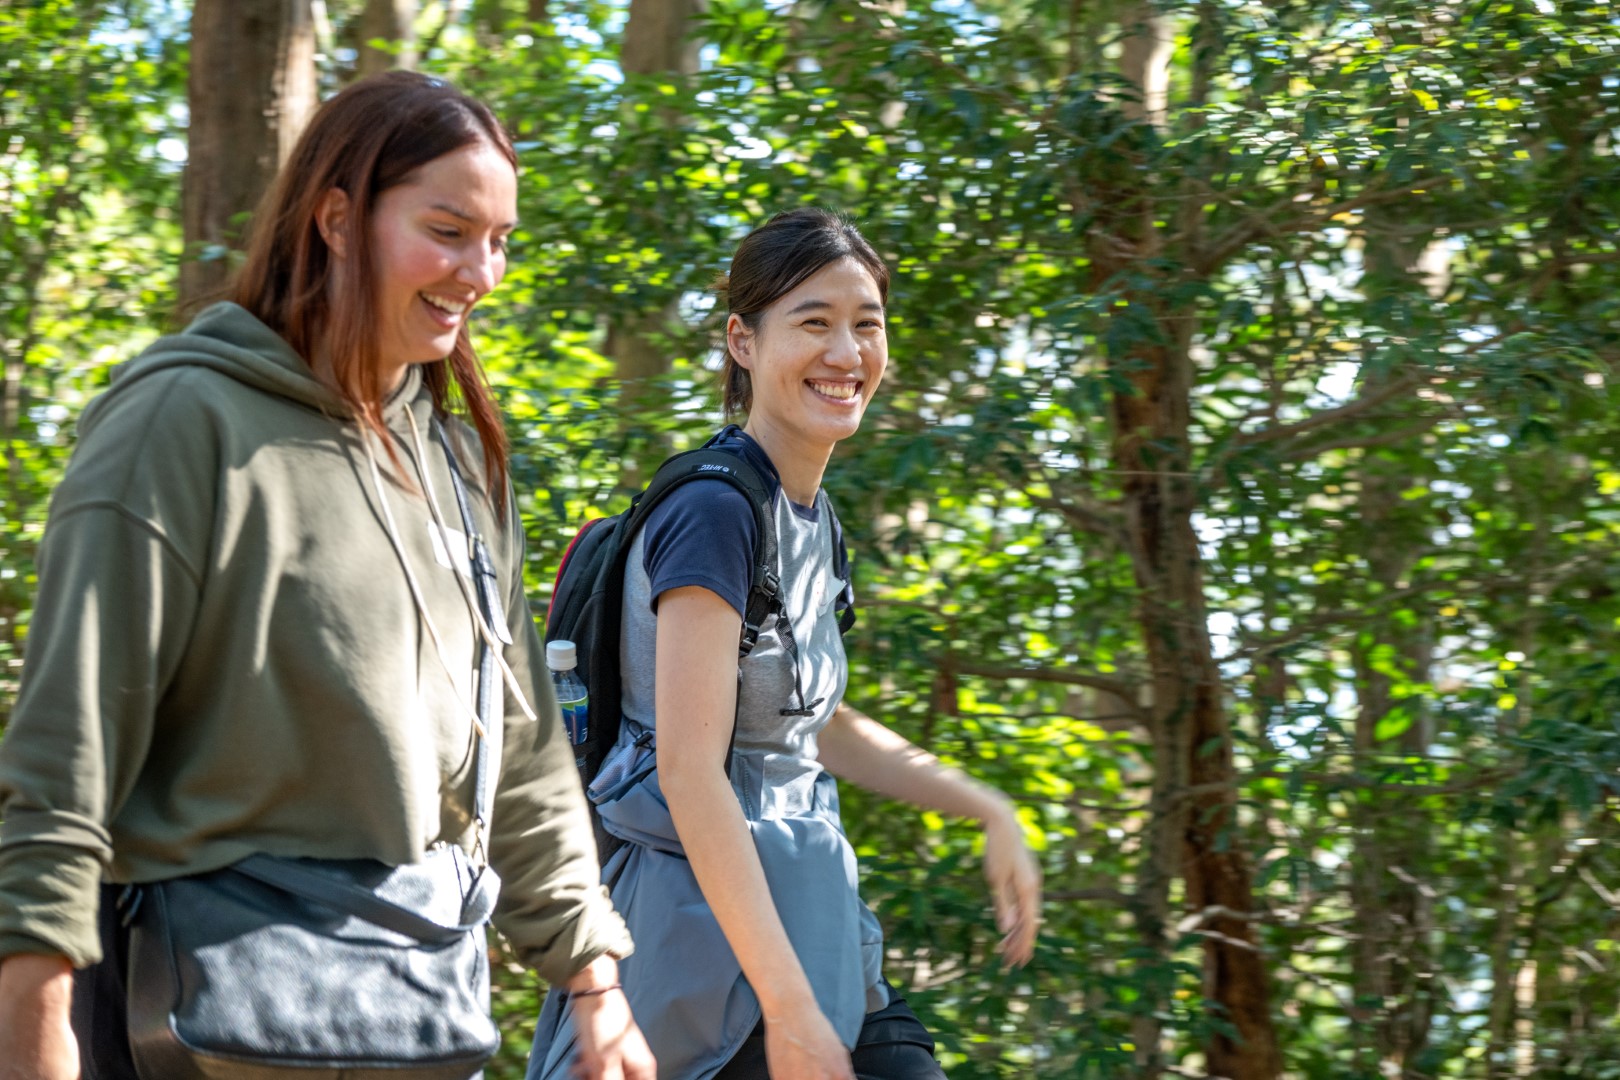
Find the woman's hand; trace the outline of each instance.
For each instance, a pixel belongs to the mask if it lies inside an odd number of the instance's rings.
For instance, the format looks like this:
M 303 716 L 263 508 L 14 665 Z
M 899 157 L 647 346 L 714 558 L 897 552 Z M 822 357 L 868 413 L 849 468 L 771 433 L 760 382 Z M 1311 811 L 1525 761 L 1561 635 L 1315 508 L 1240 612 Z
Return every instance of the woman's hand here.
M 648 1045 L 631 1015 L 627 999 L 619 985 L 617 963 L 611 956 L 604 955 L 596 958 L 566 983 L 573 1015 L 577 1052 L 572 1071 L 577 1080 L 656 1080 L 656 1063 Z
M 1004 810 L 984 820 L 984 872 L 992 894 L 998 930 L 1004 935 L 997 948 L 1005 967 L 1023 966 L 1031 959 L 1041 918 L 1042 873 L 1026 841 L 1015 811 L 1010 804 L 1004 804 Z
M 0 1080 L 78 1080 L 80 1073 L 78 1046 L 71 1027 L 72 968 L 65 957 L 24 954 L 15 954 L 0 962 Z
M 634 1020 L 623 992 L 616 989 L 606 993 L 572 998 L 578 1053 L 573 1071 L 578 1080 L 656 1080 L 656 1064 L 649 1047 Z
M 819 737 L 820 762 L 835 775 L 881 795 L 956 816 L 982 821 L 985 840 L 984 871 L 991 890 L 998 929 L 1004 936 L 997 949 L 1007 967 L 1024 965 L 1031 959 L 1040 919 L 1042 873 L 1027 845 L 1014 806 L 1005 795 L 940 762 L 934 755 L 912 744 L 888 728 L 842 702 Z
M 768 1015 L 765 1022 L 765 1041 L 768 1069 L 771 1080 L 855 1080 L 850 1054 L 825 1016 L 813 1004 L 772 1018 Z

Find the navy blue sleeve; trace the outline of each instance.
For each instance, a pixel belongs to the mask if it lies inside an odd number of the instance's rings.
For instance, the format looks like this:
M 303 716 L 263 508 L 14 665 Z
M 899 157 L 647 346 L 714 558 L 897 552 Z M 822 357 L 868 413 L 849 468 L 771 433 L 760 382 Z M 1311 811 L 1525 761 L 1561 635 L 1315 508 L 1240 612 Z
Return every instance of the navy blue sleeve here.
M 659 597 L 668 590 L 688 586 L 701 586 L 717 594 L 743 616 L 753 555 L 758 533 L 750 500 L 727 481 L 704 479 L 687 482 L 668 495 L 650 514 L 645 525 L 644 566 L 650 582 L 651 606 L 655 612 Z

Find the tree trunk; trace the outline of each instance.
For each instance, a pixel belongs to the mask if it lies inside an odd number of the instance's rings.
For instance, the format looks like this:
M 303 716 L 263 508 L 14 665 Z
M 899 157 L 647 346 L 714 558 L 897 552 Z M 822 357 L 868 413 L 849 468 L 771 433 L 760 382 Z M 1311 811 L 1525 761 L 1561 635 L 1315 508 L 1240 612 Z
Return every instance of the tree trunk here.
M 1492 983 L 1486 1060 L 1489 1078 L 1529 1078 L 1535 1073 L 1534 1042 L 1535 973 L 1533 881 L 1547 881 L 1551 869 L 1536 870 L 1538 847 L 1558 847 L 1564 839 L 1553 829 L 1550 844 L 1538 845 L 1536 836 L 1527 828 L 1503 830 L 1499 841 L 1498 862 L 1497 924 L 1493 932 L 1490 956 Z M 1545 599 L 1549 587 L 1544 580 L 1548 523 L 1540 513 L 1532 512 L 1529 549 L 1521 556 L 1522 596 L 1516 647 L 1526 657 L 1535 657 L 1540 601 Z M 1497 742 L 1507 747 L 1531 720 L 1534 687 L 1529 670 L 1521 667 L 1515 708 L 1501 710 Z M 1526 491 L 1527 500 L 1533 503 L 1534 495 Z
M 650 313 L 628 312 L 610 319 L 603 352 L 614 360 L 617 378 L 628 387 L 632 384 L 640 384 L 669 370 L 668 348 L 658 339 L 667 319 L 674 317 L 673 309 Z
M 1519 936 L 1520 906 L 1526 882 L 1521 852 L 1521 839 L 1516 832 L 1506 831 L 1501 839 L 1495 868 L 1499 883 L 1495 904 L 1497 920 L 1492 936 L 1489 956 L 1492 992 L 1488 1015 L 1488 1040 L 1485 1066 L 1490 1080 L 1505 1080 L 1518 1074 L 1512 1054 L 1518 1012 L 1517 965 L 1515 954 Z
M 1281 1069 L 1271 1014 L 1269 978 L 1248 916 L 1254 911 L 1250 867 L 1236 837 L 1237 778 L 1221 680 L 1209 635 L 1199 542 L 1193 523 L 1196 493 L 1188 464 L 1192 365 L 1185 340 L 1172 337 L 1169 344 L 1136 348 L 1117 371 L 1132 387 L 1112 399 L 1113 465 L 1122 475 L 1133 571 L 1140 595 L 1138 612 L 1153 677 L 1150 716 L 1155 765 L 1153 829 L 1138 896 L 1154 924 L 1167 912 L 1168 876 L 1178 861 L 1188 904 L 1204 934 L 1205 992 L 1236 1036 L 1214 1035 L 1206 1049 L 1206 1072 L 1233 1080 L 1275 1080 Z M 1146 1077 L 1161 1067 L 1158 1048 L 1138 1043 L 1139 1067 Z M 1161 311 L 1158 326 L 1167 336 L 1189 321 Z M 1146 294 L 1129 297 L 1131 305 L 1155 303 Z
M 689 75 L 698 71 L 701 43 L 693 34 L 696 17 L 706 9 L 706 0 L 631 0 L 621 48 L 621 67 L 627 76 L 660 74 Z M 634 402 L 652 379 L 670 370 L 669 347 L 660 339 L 662 331 L 677 319 L 673 303 L 651 311 L 627 311 L 610 315 L 603 352 L 614 361 L 616 374 L 628 403 L 627 416 L 634 412 Z M 674 131 L 680 117 L 668 116 L 664 127 Z
M 1383 1075 L 1418 1076 L 1414 1069 L 1428 1042 L 1433 1002 L 1429 944 L 1433 924 L 1432 891 L 1420 878 L 1432 864 L 1432 839 L 1418 808 L 1385 802 L 1383 792 L 1375 787 L 1364 790 L 1353 805 L 1355 856 L 1350 887 L 1356 929 L 1353 980 L 1357 1005 L 1371 1012 L 1361 1029 L 1369 1035 L 1378 1060 L 1375 1070 Z M 1382 651 L 1414 681 L 1427 680 L 1434 648 L 1428 618 L 1409 628 L 1383 618 L 1351 650 L 1356 671 L 1359 708 L 1354 727 L 1358 769 L 1376 776 L 1381 755 L 1420 756 L 1431 746 L 1430 720 L 1418 698 L 1396 701 L 1394 681 L 1374 655 Z M 1369 535 L 1379 535 L 1398 507 L 1405 478 L 1364 471 L 1359 516 Z M 1398 544 L 1369 550 L 1372 578 L 1393 588 L 1406 571 L 1406 560 Z M 1413 710 L 1405 729 L 1381 735 L 1381 727 L 1401 709 Z
M 1271 1014 L 1269 977 L 1254 934 L 1251 871 L 1236 837 L 1237 778 L 1221 680 L 1208 630 L 1201 555 L 1193 518 L 1198 503 L 1191 465 L 1192 313 L 1165 306 L 1162 289 L 1132 287 L 1112 310 L 1134 343 L 1124 355 L 1109 357 L 1124 389 L 1111 399 L 1113 466 L 1119 471 L 1133 573 L 1139 591 L 1138 614 L 1152 674 L 1151 730 L 1155 761 L 1154 818 L 1139 892 L 1146 935 L 1164 935 L 1157 923 L 1167 909 L 1168 873 L 1177 862 L 1204 941 L 1205 995 L 1234 1033 L 1213 1035 L 1206 1047 L 1205 1072 L 1232 1080 L 1276 1080 L 1282 1066 Z M 1094 292 L 1118 289 L 1112 280 L 1128 265 L 1139 272 L 1159 255 L 1155 208 L 1141 184 L 1123 183 L 1110 197 L 1106 222 L 1093 247 Z M 1120 71 L 1141 97 L 1121 105 L 1126 117 L 1152 123 L 1163 117 L 1171 38 L 1168 25 L 1149 4 L 1138 4 L 1121 16 L 1127 37 Z M 1143 1025 L 1137 1051 L 1139 1076 L 1156 1076 L 1164 1068 L 1154 1022 Z
M 418 7 L 418 0 L 367 0 L 360 23 L 359 73 L 362 77 L 396 68 L 414 69 L 417 65 L 415 23 Z M 389 48 L 374 47 L 373 41 L 389 43 Z
M 1432 835 L 1419 807 L 1392 806 L 1377 787 L 1364 791 L 1351 810 L 1356 855 L 1350 884 L 1356 939 L 1352 955 L 1354 991 L 1358 1007 L 1366 1007 L 1368 1023 L 1357 1025 L 1377 1057 L 1372 1069 L 1384 1075 L 1417 1076 L 1416 1065 L 1427 1047 L 1434 1006 L 1430 943 L 1433 921 L 1433 890 L 1419 878 L 1432 863 Z M 1398 701 L 1387 664 L 1394 664 L 1410 681 L 1425 682 L 1430 678 L 1434 647 L 1433 613 L 1424 609 L 1408 621 L 1382 615 L 1372 620 L 1351 648 L 1359 705 L 1354 731 L 1357 769 L 1374 776 L 1381 771 L 1380 755 L 1423 756 L 1434 741 L 1433 720 L 1418 696 Z M 1370 455 L 1359 469 L 1358 521 L 1364 537 L 1370 578 L 1390 592 L 1398 588 L 1409 572 L 1419 536 L 1434 523 L 1400 496 L 1414 481 L 1409 472 Z M 1423 237 L 1407 239 L 1386 211 L 1376 208 L 1368 211 L 1364 255 L 1366 293 L 1393 298 L 1444 291 L 1443 256 L 1448 249 Z M 1376 392 L 1391 376 L 1369 373 L 1362 392 Z M 1402 709 L 1410 710 L 1403 729 L 1383 731 Z
M 630 0 L 628 19 L 621 48 L 620 65 L 627 75 L 664 73 L 689 74 L 699 70 L 700 40 L 693 35 L 696 17 L 706 9 L 707 0 Z
M 315 39 L 309 0 L 197 0 L 192 17 L 192 40 L 188 92 L 190 119 L 188 158 L 182 181 L 182 220 L 187 255 L 180 272 L 180 306 L 183 311 L 199 305 L 222 287 L 231 268 L 227 252 L 239 248 L 247 219 L 291 149 L 316 102 Z
M 1170 23 L 1149 4 L 1132 6 L 1122 16 L 1122 44 L 1121 69 L 1127 80 L 1139 93 L 1122 103 L 1122 110 L 1128 118 L 1159 126 L 1164 123 L 1168 101 L 1169 63 L 1173 51 L 1174 37 Z

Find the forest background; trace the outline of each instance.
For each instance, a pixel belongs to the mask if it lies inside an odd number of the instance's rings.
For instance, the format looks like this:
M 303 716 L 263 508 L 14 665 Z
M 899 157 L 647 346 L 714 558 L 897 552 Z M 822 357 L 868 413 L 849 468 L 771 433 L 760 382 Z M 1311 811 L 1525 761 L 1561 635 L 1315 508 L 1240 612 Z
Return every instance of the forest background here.
M 699 440 L 718 422 L 712 281 L 742 233 L 774 211 L 807 202 L 850 210 L 893 267 L 890 375 L 861 435 L 837 454 L 828 481 L 855 549 L 862 620 L 850 637 L 852 702 L 1014 796 L 1047 873 L 1046 925 L 1032 966 L 1001 973 L 971 828 L 846 792 L 846 817 L 890 945 L 889 972 L 936 1033 L 952 1077 L 1620 1077 L 1620 721 L 1620 248 L 1620 16 L 1599 0 L 933 0 L 0 0 L 0 441 L 0 724 L 16 692 L 48 499 L 72 447 L 75 416 L 117 363 L 168 327 L 228 269 L 252 206 L 315 100 L 363 72 L 397 64 L 441 74 L 492 103 L 520 141 L 522 222 L 506 283 L 480 313 L 478 343 L 508 414 L 537 615 L 562 548 L 581 519 L 618 510 L 661 455 Z M 491 1076 L 520 1076 L 538 987 L 503 959 L 496 998 L 510 1044 Z

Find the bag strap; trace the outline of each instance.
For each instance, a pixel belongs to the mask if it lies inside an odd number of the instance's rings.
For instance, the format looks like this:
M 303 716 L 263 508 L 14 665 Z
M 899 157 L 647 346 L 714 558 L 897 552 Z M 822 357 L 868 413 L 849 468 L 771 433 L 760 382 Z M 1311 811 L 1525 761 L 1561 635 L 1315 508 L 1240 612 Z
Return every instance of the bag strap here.
M 842 584 L 837 600 L 840 634 L 845 636 L 857 621 L 857 615 L 849 553 L 845 543 L 842 527 L 830 498 L 824 501 L 831 518 L 831 527 L 834 561 L 834 572 Z
M 500 740 L 503 733 L 497 706 L 503 689 L 494 651 L 481 633 L 478 663 L 477 713 L 484 732 L 483 738 L 475 738 L 475 781 L 473 817 L 481 841 L 489 822 L 497 770 L 491 764 L 491 759 L 498 760 Z M 500 594 L 498 576 L 487 546 L 477 528 L 460 466 L 443 425 L 435 420 L 432 426 L 444 450 L 468 545 L 469 564 L 483 617 L 498 640 L 504 645 L 512 642 Z
M 359 917 L 372 924 L 401 934 L 426 944 L 448 944 L 481 927 L 493 905 L 497 879 L 493 873 L 479 873 L 463 903 L 461 918 L 470 920 L 462 925 L 442 925 L 416 912 L 381 898 L 375 893 L 354 883 L 338 879 L 294 861 L 255 854 L 231 864 L 231 870 L 298 897 Z
M 781 591 L 775 511 L 766 482 L 757 469 L 740 454 L 727 454 L 735 461 L 736 473 L 727 473 L 748 495 L 755 509 L 759 540 L 756 546 L 739 647 L 738 704 L 727 761 L 728 770 L 735 742 L 736 720 L 740 715 L 742 676 L 741 663 L 753 650 L 768 618 L 772 619 L 793 673 L 794 696 L 799 704 L 778 710 L 782 716 L 808 716 L 823 699 L 806 702 L 802 684 L 799 650 Z M 728 437 L 742 432 L 735 424 L 725 427 L 709 439 L 701 449 L 706 451 Z
M 733 428 L 728 428 L 699 448 L 675 455 L 662 464 L 644 490 L 637 495 L 626 517 L 624 554 L 629 554 L 630 542 L 652 512 L 672 491 L 688 482 L 703 479 L 716 479 L 729 482 L 747 498 L 755 517 L 757 536 L 750 576 L 750 588 L 739 645 L 739 660 L 747 656 L 755 645 L 773 600 L 779 597 L 778 544 L 769 488 L 764 478 L 754 466 L 735 453 L 711 448 L 714 442 Z
M 783 612 L 778 570 L 778 543 L 770 487 L 759 470 L 738 453 L 715 448 L 716 443 L 742 430 L 735 425 L 726 425 L 700 447 L 671 456 L 660 467 L 626 513 L 625 538 L 621 558 L 627 558 L 636 532 L 642 529 L 648 516 L 671 492 L 686 483 L 702 479 L 715 479 L 728 482 L 747 498 L 755 517 L 756 539 L 738 647 L 737 693 L 732 730 L 725 760 L 726 773 L 730 772 L 741 705 L 741 663 L 757 644 L 761 631 L 767 627 L 767 620 Z M 789 647 L 797 689 L 798 670 L 797 655 L 790 642 Z M 624 566 L 616 568 L 622 576 Z
M 780 613 L 784 608 L 780 590 L 778 539 L 770 490 L 764 475 L 741 455 L 727 451 L 719 451 L 732 461 L 735 472 L 728 474 L 749 498 L 755 512 L 758 539 L 753 554 L 754 564 L 750 576 L 748 596 L 745 603 L 744 622 L 739 643 L 739 665 L 755 647 L 766 618 L 774 611 Z M 712 448 L 727 438 L 743 433 L 739 426 L 730 423 L 706 441 L 701 449 L 713 453 Z M 797 658 L 795 654 L 792 658 L 797 669 Z

